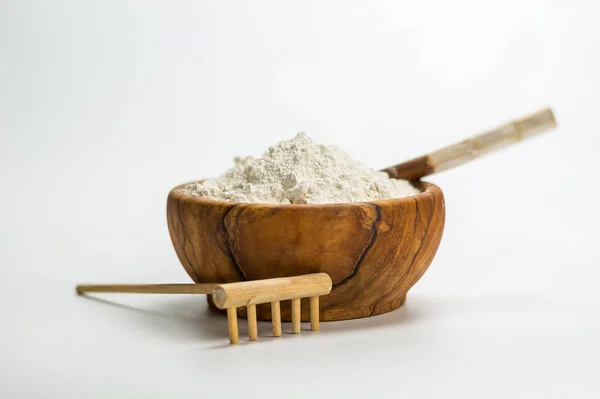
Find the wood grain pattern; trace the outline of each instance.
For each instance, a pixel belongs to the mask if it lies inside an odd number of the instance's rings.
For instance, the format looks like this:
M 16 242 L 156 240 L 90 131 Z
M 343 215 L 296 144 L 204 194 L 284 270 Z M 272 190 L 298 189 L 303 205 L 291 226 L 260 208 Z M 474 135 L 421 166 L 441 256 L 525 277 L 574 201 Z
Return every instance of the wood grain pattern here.
M 320 298 L 320 319 L 326 321 L 364 317 L 388 312 L 402 305 L 408 290 L 418 281 L 430 264 L 438 248 L 444 228 L 445 208 L 443 194 L 437 186 L 419 181 L 416 185 L 424 192 L 415 196 L 397 199 L 362 203 L 311 205 L 244 204 L 213 201 L 185 195 L 178 186 L 169 193 L 167 204 L 167 217 L 170 236 L 177 254 L 183 266 L 193 280 L 198 283 L 225 283 L 291 276 L 322 272 L 329 274 L 333 282 L 332 292 Z M 260 320 L 271 320 L 271 305 L 257 305 L 257 315 Z M 281 316 L 284 321 L 291 321 L 290 300 L 281 303 Z M 309 301 L 303 301 L 301 309 L 301 321 L 310 321 Z M 238 315 L 245 318 L 245 308 L 239 308 Z

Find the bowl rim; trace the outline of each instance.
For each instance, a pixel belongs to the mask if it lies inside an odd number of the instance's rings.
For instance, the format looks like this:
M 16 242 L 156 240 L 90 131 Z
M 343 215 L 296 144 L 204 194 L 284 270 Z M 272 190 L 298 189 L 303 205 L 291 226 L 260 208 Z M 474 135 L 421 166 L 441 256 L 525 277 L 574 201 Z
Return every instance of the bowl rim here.
M 237 202 L 216 200 L 193 196 L 184 193 L 182 189 L 188 184 L 201 182 L 207 179 L 200 179 L 178 185 L 171 189 L 167 198 L 188 203 L 195 203 L 199 205 L 212 206 L 258 207 L 284 209 L 305 209 L 328 208 L 336 208 L 368 204 L 376 206 L 386 204 L 400 204 L 412 201 L 419 201 L 424 200 L 432 195 L 443 196 L 442 190 L 435 184 L 420 180 L 410 182 L 421 191 L 417 194 L 404 197 L 369 201 L 328 203 L 294 204 L 258 203 Z

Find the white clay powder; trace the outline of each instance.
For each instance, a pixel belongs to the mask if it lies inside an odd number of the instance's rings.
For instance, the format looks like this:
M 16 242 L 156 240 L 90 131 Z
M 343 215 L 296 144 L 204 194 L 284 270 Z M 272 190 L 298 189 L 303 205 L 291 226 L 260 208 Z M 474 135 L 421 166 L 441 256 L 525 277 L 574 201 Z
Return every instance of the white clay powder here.
M 234 166 L 217 179 L 212 179 L 199 183 L 190 183 L 184 187 L 184 192 L 189 195 L 223 201 L 249 203 L 304 204 L 315 204 L 349 202 L 360 202 L 396 198 L 414 195 L 420 192 L 407 181 L 392 179 L 384 172 L 377 171 L 354 160 L 345 152 L 337 147 L 316 144 L 304 133 L 299 133 L 293 138 L 273 146 L 260 158 L 246 157 L 236 157 Z

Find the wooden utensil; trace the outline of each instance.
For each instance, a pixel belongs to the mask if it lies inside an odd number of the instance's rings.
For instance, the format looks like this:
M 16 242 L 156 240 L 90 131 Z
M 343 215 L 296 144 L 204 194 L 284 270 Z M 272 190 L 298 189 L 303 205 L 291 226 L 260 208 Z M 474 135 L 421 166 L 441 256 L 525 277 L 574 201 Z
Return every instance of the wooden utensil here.
M 556 126 L 556 121 L 551 108 L 545 108 L 539 111 L 490 130 L 478 135 L 400 164 L 384 169 L 393 178 L 409 180 L 416 180 L 431 174 L 453 168 L 487 154 L 546 131 Z
M 292 333 L 296 334 L 300 333 L 300 304 L 302 298 L 310 297 L 311 323 L 311 328 L 314 332 L 319 330 L 319 296 L 326 295 L 331 291 L 332 283 L 331 279 L 325 272 L 292 277 L 268 279 L 225 284 L 125 284 L 95 285 L 76 285 L 76 292 L 80 295 L 87 293 L 140 293 L 163 294 L 204 294 L 213 296 L 215 305 L 220 309 L 225 309 L 227 313 L 230 343 L 234 344 L 239 343 L 237 319 L 237 307 L 243 307 L 247 309 L 249 340 L 256 340 L 258 336 L 257 331 L 256 304 L 269 303 L 275 314 L 279 312 L 280 301 L 291 300 L 295 310 L 292 315 Z M 281 319 L 273 317 L 273 336 L 282 336 Z

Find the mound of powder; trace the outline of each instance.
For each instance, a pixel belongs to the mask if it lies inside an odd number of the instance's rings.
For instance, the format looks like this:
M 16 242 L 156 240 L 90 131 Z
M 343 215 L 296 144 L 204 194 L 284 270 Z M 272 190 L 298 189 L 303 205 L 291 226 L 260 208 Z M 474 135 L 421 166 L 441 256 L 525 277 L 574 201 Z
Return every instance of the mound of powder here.
M 199 183 L 190 183 L 183 188 L 186 194 L 215 200 L 248 203 L 304 204 L 315 204 L 349 202 L 360 202 L 403 197 L 418 194 L 418 190 L 407 181 L 391 179 L 386 173 L 374 170 L 355 160 L 338 147 L 316 144 L 302 131 L 291 139 L 271 147 L 260 158 L 246 157 L 236 157 L 234 166 L 217 179 L 212 179 Z

